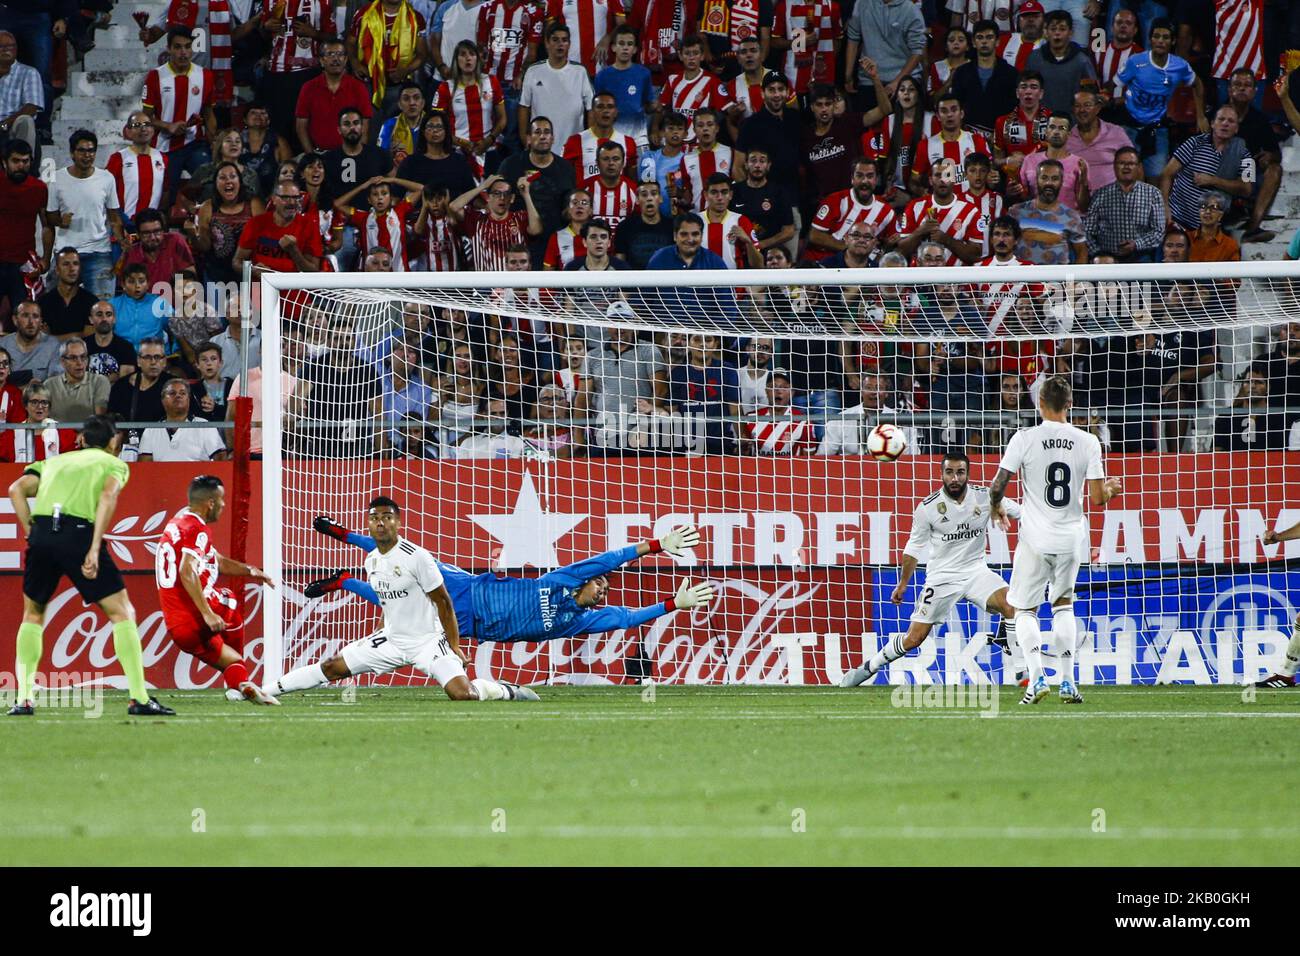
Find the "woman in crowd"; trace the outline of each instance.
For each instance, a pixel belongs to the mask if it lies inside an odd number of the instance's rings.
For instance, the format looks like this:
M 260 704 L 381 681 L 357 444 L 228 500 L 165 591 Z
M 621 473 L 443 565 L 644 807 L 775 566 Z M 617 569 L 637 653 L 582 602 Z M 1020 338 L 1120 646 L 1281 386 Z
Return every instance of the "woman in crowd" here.
M 505 104 L 501 88 L 495 76 L 485 75 L 481 53 L 477 45 L 469 40 L 461 40 L 454 49 L 450 78 L 439 85 L 433 97 L 433 109 L 445 111 L 452 119 L 453 144 L 466 152 L 478 177 L 485 175 L 486 153 L 493 148 L 506 126 Z
M 241 279 L 231 263 L 242 231 L 249 220 L 265 211 L 263 202 L 249 192 L 238 164 L 232 161 L 224 161 L 217 166 L 214 177 L 214 195 L 200 205 L 195 216 L 185 221 L 184 230 L 195 252 L 206 281 L 231 282 Z
M 418 134 L 419 149 L 405 160 L 398 169 L 397 176 L 401 179 L 418 181 L 426 185 L 445 185 L 452 197 L 458 196 L 475 188 L 476 181 L 469 162 L 454 145 L 447 114 L 435 110 L 425 120 Z

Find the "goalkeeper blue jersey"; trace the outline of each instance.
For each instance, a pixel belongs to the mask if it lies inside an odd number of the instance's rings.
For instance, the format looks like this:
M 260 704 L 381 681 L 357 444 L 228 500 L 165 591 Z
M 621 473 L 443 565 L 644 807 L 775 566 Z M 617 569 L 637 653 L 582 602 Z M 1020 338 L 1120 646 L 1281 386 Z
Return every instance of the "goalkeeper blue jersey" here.
M 608 573 L 637 558 L 636 545 L 594 556 L 534 578 L 509 577 L 490 572 L 471 574 L 451 564 L 437 562 L 457 617 L 458 627 L 462 636 L 497 642 L 529 641 L 534 642 L 637 627 L 669 612 L 665 602 L 638 609 L 616 606 L 584 609 L 576 603 L 576 594 L 588 580 Z M 374 603 L 379 603 L 368 583 L 350 578 L 342 587 Z M 368 551 L 376 546 L 370 537 L 352 533 L 347 540 Z

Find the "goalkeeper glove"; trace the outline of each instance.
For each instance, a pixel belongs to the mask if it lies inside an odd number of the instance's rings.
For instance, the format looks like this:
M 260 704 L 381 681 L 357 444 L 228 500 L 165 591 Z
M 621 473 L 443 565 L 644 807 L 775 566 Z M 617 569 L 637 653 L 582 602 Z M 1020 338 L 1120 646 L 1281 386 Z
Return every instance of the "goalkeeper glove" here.
M 666 602 L 669 611 L 680 609 L 691 609 L 708 603 L 714 597 L 714 589 L 711 583 L 707 582 L 692 586 L 688 578 L 683 578 L 675 597 Z
M 682 525 L 674 529 L 662 538 L 651 542 L 651 553 L 666 552 L 676 557 L 681 557 L 686 550 L 691 549 L 698 545 L 700 541 L 698 530 L 692 526 Z
M 318 532 L 342 542 L 346 542 L 348 530 L 337 524 L 331 518 L 324 516 L 317 516 L 312 523 L 312 527 Z

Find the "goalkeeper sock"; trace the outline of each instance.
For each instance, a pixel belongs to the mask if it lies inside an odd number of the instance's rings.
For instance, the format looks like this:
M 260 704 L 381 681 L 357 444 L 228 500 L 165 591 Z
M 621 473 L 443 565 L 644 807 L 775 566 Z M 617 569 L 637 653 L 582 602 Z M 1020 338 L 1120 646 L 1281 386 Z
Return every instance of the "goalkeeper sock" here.
M 272 693 L 277 696 L 287 693 L 311 689 L 326 685 L 329 681 L 319 664 L 312 664 L 291 671 L 284 675 L 276 682 Z
M 1016 616 L 1016 633 L 1028 675 L 1031 688 L 1043 674 L 1041 651 L 1041 632 L 1036 613 L 1024 610 L 1018 610 Z
M 1300 663 L 1300 627 L 1293 626 L 1292 635 L 1286 649 L 1284 658 L 1281 666 L 1280 673 L 1287 676 L 1294 676 Z M 22 632 L 20 627 L 20 636 Z
M 905 635 L 898 634 L 868 661 L 866 668 L 869 674 L 874 674 L 885 668 L 889 663 L 904 656 L 907 652 L 904 646 Z
M 1058 669 L 1062 680 L 1074 681 L 1074 652 L 1076 648 L 1078 629 L 1072 603 L 1053 608 L 1053 634 L 1059 657 Z
M 480 678 L 475 678 L 469 682 L 476 692 L 477 698 L 482 701 L 508 699 L 514 697 L 506 685 Z
M 21 704 L 33 699 L 35 674 L 43 652 L 43 625 L 25 622 L 19 625 L 17 636 L 16 656 L 17 688 L 17 703 Z
M 115 653 L 127 679 L 130 697 L 138 703 L 147 703 L 150 697 L 145 679 L 142 661 L 142 649 L 136 622 L 128 619 L 116 623 L 113 628 L 114 648 Z
M 249 680 L 247 668 L 242 660 L 227 666 L 223 672 L 223 677 L 226 687 L 233 690 L 238 690 L 242 684 Z

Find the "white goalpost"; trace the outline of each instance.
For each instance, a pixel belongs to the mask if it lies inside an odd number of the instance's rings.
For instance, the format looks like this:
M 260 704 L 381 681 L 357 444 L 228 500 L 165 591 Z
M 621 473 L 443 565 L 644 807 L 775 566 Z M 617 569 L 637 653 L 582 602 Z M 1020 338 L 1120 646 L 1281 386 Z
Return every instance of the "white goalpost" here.
M 444 561 L 479 575 L 533 576 L 694 523 L 704 539 L 692 557 L 649 556 L 613 572 L 608 603 L 639 609 L 670 597 L 683 577 L 714 582 L 719 596 L 707 607 L 665 615 L 635 629 L 534 641 L 467 641 L 476 674 L 522 683 L 724 683 L 833 684 L 906 626 L 924 579 L 923 567 L 899 606 L 890 601 L 915 504 L 938 489 L 941 456 L 955 450 L 969 455 L 971 484 L 989 484 L 1010 434 L 1035 420 L 1034 397 L 1045 376 L 1064 374 L 1075 390 L 1074 422 L 1101 438 L 1108 473 L 1123 479 L 1125 492 L 1104 510 L 1087 508 L 1092 544 L 1078 584 L 1079 646 L 1074 651 L 1080 683 L 1242 683 L 1269 669 L 1285 644 L 1300 588 L 1300 542 L 1264 545 L 1265 532 L 1300 521 L 1282 476 L 1300 452 L 1300 269 L 1288 262 L 898 269 L 641 272 L 265 274 L 261 281 L 263 566 L 279 585 L 265 592 L 264 680 L 328 655 L 379 626 L 379 610 L 350 589 L 305 599 L 306 584 L 343 568 L 361 578 L 362 551 L 312 530 L 317 514 L 363 534 L 367 501 L 383 493 L 400 501 L 405 535 Z M 963 602 L 918 651 L 894 663 L 876 682 L 1015 683 L 1017 662 L 989 641 L 998 618 Z M 902 428 L 908 448 L 896 462 L 872 458 L 865 439 L 883 421 Z M 1015 527 L 990 533 L 989 565 L 1009 578 Z M 425 683 L 423 675 L 400 671 L 380 683 Z

